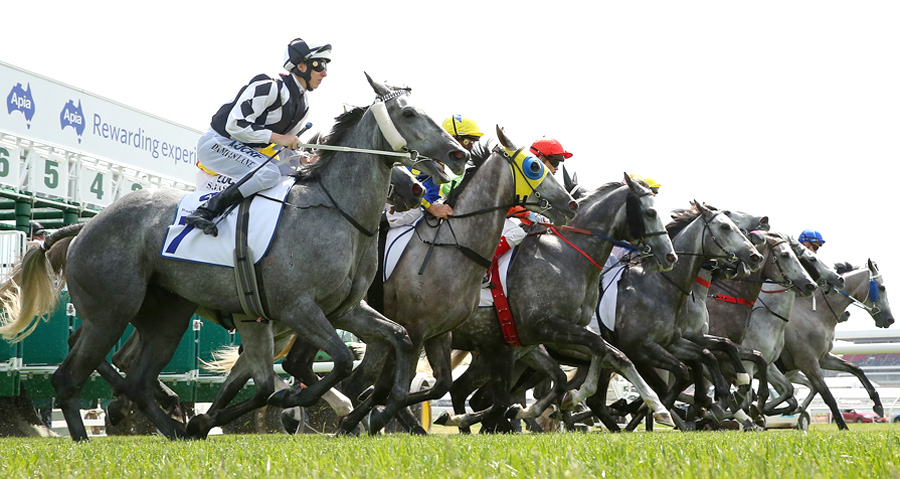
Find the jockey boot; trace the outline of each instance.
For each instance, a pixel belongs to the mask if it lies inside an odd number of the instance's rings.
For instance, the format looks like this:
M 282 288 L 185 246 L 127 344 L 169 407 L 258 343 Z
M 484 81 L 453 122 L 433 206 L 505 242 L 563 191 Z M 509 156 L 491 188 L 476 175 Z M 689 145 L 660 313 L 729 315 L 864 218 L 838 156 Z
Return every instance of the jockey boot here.
M 224 190 L 212 197 L 204 204 L 200 206 L 190 215 L 184 218 L 186 224 L 202 230 L 207 235 L 217 236 L 218 230 L 216 225 L 213 220 L 224 212 L 230 206 L 245 199 L 238 189 L 238 185 L 232 184 Z

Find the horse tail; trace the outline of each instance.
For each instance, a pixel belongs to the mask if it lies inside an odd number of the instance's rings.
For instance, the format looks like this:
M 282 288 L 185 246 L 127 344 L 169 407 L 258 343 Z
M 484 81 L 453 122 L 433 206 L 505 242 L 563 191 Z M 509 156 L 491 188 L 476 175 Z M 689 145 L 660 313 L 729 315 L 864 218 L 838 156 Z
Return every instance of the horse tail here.
M 58 306 L 59 295 L 63 285 L 66 253 L 71 242 L 84 226 L 84 222 L 65 227 L 51 234 L 40 247 L 33 247 L 27 251 L 21 262 L 15 265 L 8 278 L 0 288 L 0 302 L 4 308 L 0 316 L 0 335 L 9 342 L 19 342 L 32 333 L 37 326 L 39 319 L 48 320 L 49 316 Z
M 200 359 L 204 369 L 211 372 L 220 373 L 226 373 L 232 370 L 240 355 L 240 346 L 229 345 L 212 352 L 212 360 L 208 362 Z

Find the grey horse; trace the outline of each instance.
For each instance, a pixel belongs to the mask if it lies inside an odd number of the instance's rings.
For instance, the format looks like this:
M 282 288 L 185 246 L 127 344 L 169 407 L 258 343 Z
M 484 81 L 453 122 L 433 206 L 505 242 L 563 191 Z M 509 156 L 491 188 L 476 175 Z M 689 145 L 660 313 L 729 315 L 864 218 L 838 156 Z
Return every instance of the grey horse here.
M 541 414 L 551 401 L 558 402 L 565 391 L 566 379 L 559 366 L 540 345 L 564 351 L 590 363 L 585 383 L 566 400 L 567 407 L 597 393 L 599 368 L 610 367 L 630 379 L 643 398 L 664 421 L 671 415 L 623 354 L 585 327 L 590 321 L 599 293 L 600 264 L 604 263 L 617 239 L 644 243 L 648 270 L 670 271 L 678 259 L 655 208 L 655 198 L 650 189 L 624 174 L 625 183 L 610 183 L 579 199 L 579 212 L 570 228 L 562 229 L 555 234 L 529 235 L 519 247 L 508 272 L 509 302 L 521 348 L 510 344 L 501 331 L 497 313 L 494 308 L 479 308 L 464 324 L 453 331 L 454 348 L 479 352 L 480 358 L 454 387 L 454 408 L 457 415 L 439 418 L 441 423 L 459 426 L 464 433 L 472 423 L 504 414 L 508 406 L 513 362 L 517 358 L 554 379 L 554 391 L 525 411 L 511 409 L 510 414 L 518 418 L 528 418 Z M 469 392 L 483 383 L 491 378 L 491 406 L 474 414 L 464 416 L 464 401 Z M 477 371 L 479 362 L 490 376 Z
M 521 198 L 527 208 L 546 216 L 555 224 L 564 224 L 575 216 L 576 202 L 550 174 L 538 184 L 522 175 L 521 168 L 543 168 L 539 161 L 527 161 L 527 156 L 498 126 L 497 134 L 502 146 L 491 151 L 486 149 L 475 154 L 479 166 L 467 175 L 451 197 L 454 215 L 448 220 L 434 224 L 429 216 L 420 221 L 393 272 L 383 285 L 385 314 L 405 327 L 416 351 L 424 346 L 437 382 L 429 389 L 412 393 L 406 401 L 407 405 L 441 397 L 449 390 L 451 381 L 449 332 L 463 322 L 477 306 L 477 299 L 482 279 L 500 239 L 506 212 Z M 382 345 L 368 345 L 361 364 L 342 386 L 342 391 L 352 398 L 358 398 L 370 384 L 376 387 L 355 409 L 351 416 L 363 414 L 385 398 L 387 381 L 396 367 L 413 373 L 416 362 L 394 360 Z M 391 417 L 373 410 L 369 419 L 369 434 L 377 432 Z M 294 362 L 293 352 L 284 363 Z
M 617 284 L 611 285 L 618 290 L 614 330 L 601 324 L 602 333 L 609 342 L 623 351 L 634 363 L 642 375 L 659 394 L 664 394 L 663 403 L 671 408 L 679 393 L 691 382 L 693 369 L 695 383 L 702 383 L 703 366 L 709 369 L 714 381 L 719 408 L 723 410 L 730 391 L 721 375 L 716 358 L 707 350 L 684 338 L 676 325 L 676 316 L 691 294 L 691 286 L 695 281 L 703 264 L 713 259 L 741 260 L 752 272 L 761 266 L 762 256 L 741 231 L 726 215 L 694 202 L 698 213 L 681 217 L 667 226 L 677 253 L 681 258 L 670 273 L 657 273 L 638 267 L 626 268 Z M 605 405 L 598 397 L 596 402 L 587 402 L 608 428 L 615 430 L 619 429 L 605 410 Z M 674 378 L 674 386 L 670 388 L 653 368 L 669 371 Z M 628 429 L 635 427 L 644 413 L 634 414 Z M 699 408 L 705 397 L 705 390 L 702 397 L 698 394 L 695 405 Z M 604 386 L 608 383 L 609 374 L 605 374 Z M 684 361 L 691 365 L 690 371 Z
M 83 323 L 81 334 L 52 379 L 73 440 L 86 440 L 87 436 L 79 412 L 78 392 L 131 322 L 141 334 L 142 352 L 131 373 L 113 389 L 124 390 L 166 437 L 184 437 L 184 429 L 156 405 L 152 393 L 160 370 L 167 364 L 198 305 L 212 310 L 243 313 L 232 269 L 160 258 L 159 254 L 168 224 L 181 197 L 179 192 L 142 190 L 123 197 L 84 226 L 60 229 L 44 243 L 49 251 L 57 242 L 77 235 L 75 241 L 59 243 L 67 252 L 64 266 L 70 294 Z M 300 404 L 309 404 L 351 371 L 353 357 L 333 328 L 349 330 L 371 343 L 388 342 L 397 356 L 406 360 L 412 355 L 411 343 L 404 329 L 360 302 L 374 275 L 377 263 L 374 232 L 382 212 L 394 157 L 371 153 L 329 152 L 307 169 L 291 191 L 267 256 L 257 267 L 270 317 L 284 323 L 332 355 L 336 368 L 319 383 L 306 389 Z M 442 128 L 408 101 L 407 90 L 393 89 L 368 79 L 379 100 L 370 108 L 354 109 L 340 117 L 329 140 L 332 145 L 390 151 L 388 140 L 406 139 L 407 149 L 417 151 L 424 159 L 405 156 L 402 162 L 444 180 L 448 179 L 434 159 L 444 162 L 456 173 L 461 173 L 468 155 Z M 7 322 L 0 331 L 7 337 L 30 331 L 34 317 L 51 311 L 56 298 L 43 247 L 27 253 L 21 265 L 23 307 L 13 322 Z M 398 369 L 391 393 L 393 407 L 399 407 L 409 390 L 410 372 Z M 257 353 L 268 360 L 274 355 L 270 344 Z M 256 384 L 258 388 L 273 390 L 272 382 Z
M 759 376 L 758 407 L 766 409 L 765 414 L 770 414 L 776 405 L 791 397 L 790 384 L 772 363 L 778 357 L 783 341 L 783 326 L 791 310 L 779 307 L 781 297 L 793 299 L 794 294 L 790 289 L 774 285 L 764 288 L 760 281 L 715 279 L 705 295 L 710 318 L 710 330 L 712 334 L 724 337 L 741 345 L 742 356 L 754 364 L 753 368 Z M 831 268 L 818 260 L 815 254 L 798 243 L 794 238 L 784 237 L 806 271 L 822 288 L 841 287 L 844 280 Z M 768 401 L 768 382 L 780 384 L 783 392 L 773 401 Z M 753 428 L 745 415 L 738 412 L 737 416 L 745 428 Z M 749 411 L 755 416 L 759 409 L 754 408 Z M 750 334 L 751 323 L 757 330 Z M 747 341 L 748 333 L 753 338 Z M 763 325 L 775 326 L 770 328 Z
M 264 380 L 265 373 L 253 372 L 258 365 L 250 365 L 250 358 L 256 357 L 251 353 L 241 357 L 237 348 L 225 347 L 216 352 L 217 360 L 205 366 L 210 370 L 229 373 L 214 401 L 206 413 L 194 416 L 187 426 L 187 434 L 193 438 L 205 438 L 211 428 L 223 425 L 253 409 L 260 407 L 265 404 L 268 392 L 264 387 L 261 392 L 242 402 L 229 407 L 225 407 L 251 377 L 256 377 L 256 381 L 262 384 L 268 384 L 268 379 Z M 236 315 L 231 322 L 242 339 L 243 347 L 252 349 L 263 347 L 274 340 L 274 351 L 282 351 L 294 335 L 292 330 L 282 323 L 257 322 L 243 315 Z M 424 188 L 406 167 L 392 167 L 387 202 L 395 211 L 405 211 L 419 206 L 425 192 Z M 139 333 L 135 331 L 111 358 L 118 369 L 127 373 L 140 355 Z M 180 421 L 182 414 L 178 411 L 179 399 L 163 382 L 158 382 L 159 389 L 154 393 L 162 408 Z M 134 405 L 125 394 L 119 394 L 116 400 L 112 401 L 107 408 L 107 416 L 114 426 L 133 410 Z M 335 390 L 330 390 L 323 397 L 334 407 L 341 418 L 352 409 L 349 401 Z M 223 326 L 222 320 L 216 312 L 201 307 L 196 313 L 210 321 Z M 274 376 L 276 390 L 288 387 L 278 376 Z M 270 361 L 264 361 L 261 367 L 271 370 Z M 101 362 L 101 369 L 109 367 Z
M 714 305 L 721 302 L 741 307 L 731 315 L 744 315 L 733 321 L 744 321 L 743 317 L 749 314 L 751 323 L 753 315 L 745 311 L 762 303 L 756 299 L 760 291 L 780 291 L 792 296 L 796 293 L 809 296 L 816 288 L 816 283 L 799 260 L 791 245 L 791 238 L 783 234 L 770 232 L 759 232 L 765 242 L 757 247 L 764 256 L 764 265 L 757 272 L 734 279 L 713 279 L 711 273 L 701 274 L 694 286 L 694 292 L 703 308 L 709 303 Z M 744 338 L 744 343 L 738 343 L 740 356 L 746 360 L 738 368 L 728 363 L 721 364 L 721 369 L 727 381 L 734 383 L 749 385 L 750 379 L 758 371 L 760 375 L 760 402 L 765 402 L 767 397 L 767 366 L 775 359 L 760 353 L 755 346 L 765 346 L 759 338 L 755 337 L 751 342 Z M 745 428 L 753 428 L 752 422 L 743 412 L 733 411 Z M 749 396 L 742 395 L 741 403 L 747 402 L 743 407 L 750 407 Z M 768 337 L 768 331 L 760 328 L 759 332 Z M 753 415 L 758 416 L 758 410 L 753 409 Z M 730 338 L 722 338 L 732 344 Z M 707 322 L 706 327 L 714 330 Z M 763 347 L 766 352 L 770 352 L 769 348 Z M 732 318 L 726 318 L 721 321 L 727 321 Z
M 826 294 L 820 291 L 814 296 L 817 307 L 813 308 L 812 298 L 798 298 L 795 302 L 785 332 L 785 344 L 778 363 L 789 379 L 799 382 L 797 371 L 803 372 L 811 392 L 800 407 L 804 411 L 815 395 L 820 394 L 831 411 L 839 429 L 848 429 L 834 397 L 826 385 L 822 371 L 824 369 L 848 372 L 859 378 L 875 404 L 873 410 L 881 416 L 884 412 L 878 393 L 858 366 L 830 354 L 833 344 L 835 327 L 851 304 L 855 304 L 869 313 L 879 328 L 888 328 L 894 322 L 882 276 L 876 264 L 870 259 L 865 267 L 855 268 L 846 263 L 837 265 L 836 269 L 845 278 L 845 287 L 838 293 L 831 292 Z

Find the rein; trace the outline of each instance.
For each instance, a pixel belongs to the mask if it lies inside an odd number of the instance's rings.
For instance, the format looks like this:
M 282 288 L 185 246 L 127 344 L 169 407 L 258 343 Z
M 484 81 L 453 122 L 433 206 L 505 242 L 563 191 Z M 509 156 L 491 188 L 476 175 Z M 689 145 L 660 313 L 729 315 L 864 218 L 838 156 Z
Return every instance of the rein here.
M 454 247 L 465 256 L 486 269 L 491 267 L 492 261 L 467 246 L 459 244 L 449 219 L 458 219 L 476 216 L 500 210 L 507 210 L 515 206 L 536 206 L 543 211 L 547 211 L 552 207 L 549 201 L 543 198 L 527 180 L 526 183 L 531 189 L 534 196 L 540 200 L 536 202 L 527 202 L 525 196 L 521 201 L 517 201 L 512 204 L 500 205 L 488 207 L 462 214 L 455 214 L 445 221 L 439 221 L 434 235 L 436 239 L 442 226 L 446 223 L 453 237 L 453 243 L 439 243 L 423 239 L 416 227 L 416 235 L 423 243 L 430 246 L 418 272 L 419 276 L 423 274 L 435 247 Z M 513 170 L 514 190 L 517 177 L 515 170 L 519 165 L 513 161 L 524 148 L 519 148 L 511 156 L 502 148 L 498 146 L 491 152 L 499 154 L 507 161 Z M 464 189 L 470 183 L 464 182 L 460 190 Z

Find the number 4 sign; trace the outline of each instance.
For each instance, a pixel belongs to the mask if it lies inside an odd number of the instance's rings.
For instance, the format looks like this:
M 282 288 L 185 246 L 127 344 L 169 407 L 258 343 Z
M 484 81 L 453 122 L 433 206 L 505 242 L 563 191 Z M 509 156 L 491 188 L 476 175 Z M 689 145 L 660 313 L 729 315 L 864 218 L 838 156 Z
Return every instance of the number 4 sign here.
M 83 203 L 88 203 L 100 206 L 108 206 L 114 200 L 112 193 L 112 172 L 96 170 L 84 167 L 82 167 L 78 182 L 78 186 L 80 195 L 79 201 Z

